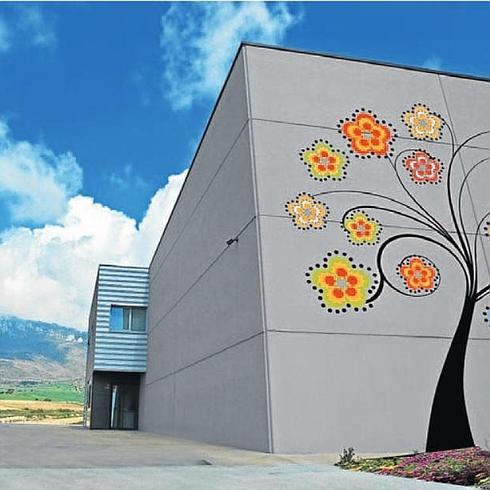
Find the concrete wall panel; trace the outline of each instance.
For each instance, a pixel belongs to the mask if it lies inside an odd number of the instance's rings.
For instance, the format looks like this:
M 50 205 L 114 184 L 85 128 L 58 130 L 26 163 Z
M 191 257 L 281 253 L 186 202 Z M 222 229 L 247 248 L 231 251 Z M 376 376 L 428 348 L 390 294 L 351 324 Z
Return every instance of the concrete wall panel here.
M 221 252 L 227 248 L 226 241 L 236 236 L 255 215 L 255 211 L 248 129 L 245 128 L 226 160 L 214 178 L 195 212 L 188 222 L 169 256 L 157 266 L 152 267 L 151 288 L 152 301 L 157 303 L 159 307 L 150 309 L 150 324 L 152 329 L 193 283 L 196 279 L 216 258 Z
M 425 447 L 429 417 L 437 380 L 461 314 L 466 282 L 455 258 L 435 244 L 413 239 L 398 240 L 387 247 L 381 263 L 389 280 L 403 292 L 408 293 L 395 271 L 402 258 L 415 254 L 427 257 L 439 268 L 440 285 L 434 293 L 417 299 L 391 290 L 387 285 L 368 311 L 327 312 L 306 280 L 305 272 L 335 250 L 352 257 L 354 265 L 370 266 L 377 275 L 376 252 L 385 240 L 401 234 L 418 234 L 446 245 L 446 240 L 413 220 L 378 209 L 364 209 L 368 216 L 378 219 L 383 226 L 379 244 L 360 246 L 350 243 L 339 222 L 345 210 L 360 205 L 389 207 L 426 219 L 385 200 L 334 193 L 318 197 L 328 208 L 328 223 L 324 229 L 304 231 L 294 227 L 284 205 L 302 192 L 317 193 L 349 190 L 380 193 L 402 201 L 423 214 L 427 207 L 447 231 L 455 231 L 449 208 L 446 181 L 452 147 L 449 130 L 444 129 L 438 142 L 417 141 L 402 122 L 401 113 L 422 102 L 454 124 L 458 140 L 468 133 L 485 130 L 482 101 L 490 96 L 490 84 L 441 77 L 437 74 L 257 47 L 247 47 L 246 58 L 248 67 L 256 178 L 265 308 L 269 345 L 271 399 L 274 452 L 338 451 L 352 444 L 359 451 L 409 451 Z M 407 196 L 387 158 L 359 158 L 350 152 L 350 144 L 337 132 L 337 122 L 350 116 L 355 109 L 370 109 L 397 129 L 397 137 L 392 144 L 395 154 L 423 149 L 443 163 L 441 184 L 415 184 L 400 159 L 398 166 L 402 184 L 413 193 L 413 200 Z M 490 338 L 490 330 L 484 320 L 485 300 L 478 304 L 472 322 L 465 375 L 467 400 L 474 437 L 480 441 L 488 434 L 488 425 L 478 405 L 489 406 L 487 383 L 488 364 L 481 353 Z M 348 152 L 350 160 L 345 181 L 312 180 L 298 153 L 318 139 L 325 139 L 336 149 Z M 489 204 L 484 178 L 469 184 L 470 195 L 461 212 L 470 231 Z M 453 165 L 453 182 L 460 184 L 471 160 L 484 152 L 483 148 L 464 151 Z M 484 256 L 478 262 L 479 286 L 489 283 L 489 270 Z M 489 241 L 482 235 L 482 248 Z M 464 99 L 479 99 L 466 105 Z M 449 241 L 459 239 L 451 232 Z
M 263 330 L 260 306 L 261 300 L 260 296 L 257 255 L 257 238 L 254 220 L 244 231 L 238 242 L 221 251 L 221 255 L 173 309 L 164 316 L 159 324 L 150 331 L 149 338 L 149 366 L 147 382 L 167 375 L 196 361 L 214 354 Z M 159 308 L 160 302 L 156 300 L 152 308 Z
M 140 422 L 143 429 L 206 441 L 259 450 L 269 450 L 268 412 L 262 314 L 255 203 L 243 58 L 239 55 L 221 97 L 150 268 L 149 344 L 148 369 L 141 391 L 142 401 Z M 238 241 L 227 245 L 227 240 L 238 236 Z
M 477 133 L 481 132 L 490 131 L 490 123 L 488 119 L 488 107 L 490 107 L 490 82 L 445 76 L 441 74 L 440 78 L 442 86 L 447 102 L 448 109 L 458 143 L 462 143 L 467 138 Z M 476 147 L 490 149 L 490 134 L 485 134 L 471 141 L 471 145 Z
M 266 317 L 268 330 L 288 330 L 308 332 L 332 332 L 356 334 L 398 335 L 431 337 L 440 336 L 451 338 L 454 333 L 462 306 L 465 292 L 464 274 L 453 258 L 437 246 L 414 239 L 403 239 L 389 246 L 383 256 L 383 269 L 393 284 L 403 290 L 403 282 L 396 272 L 397 266 L 404 257 L 413 254 L 419 254 L 432 260 L 439 269 L 441 278 L 439 287 L 433 294 L 423 297 L 407 297 L 386 287 L 371 309 L 366 312 L 351 312 L 336 315 L 327 312 L 318 299 L 318 294 L 307 283 L 306 273 L 309 267 L 321 262 L 328 252 L 345 252 L 354 259 L 353 264 L 372 268 L 372 273 L 378 273 L 376 266 L 377 246 L 357 246 L 349 244 L 339 223 L 329 223 L 325 230 L 302 231 L 294 228 L 289 218 L 262 216 L 260 220 Z M 490 339 L 490 331 L 479 309 L 475 315 L 471 337 Z M 421 234 L 419 230 L 384 227 L 382 234 L 383 239 L 403 233 Z M 488 282 L 485 263 L 480 274 Z M 436 239 L 436 234 L 423 234 Z
M 290 333 L 269 333 L 271 390 L 274 451 L 279 452 L 340 452 L 351 445 L 359 452 L 407 452 L 424 450 L 431 405 L 438 377 L 449 343 L 447 339 L 432 339 Z M 488 352 L 489 341 L 470 341 L 468 360 L 466 398 L 472 426 L 482 447 L 488 447 L 489 420 L 484 412 L 490 401 L 488 390 L 481 389 L 488 384 L 490 362 L 484 352 Z
M 362 191 L 381 194 L 403 202 L 421 212 L 420 208 L 408 197 L 399 181 L 389 160 L 385 158 L 360 159 L 349 153 L 349 145 L 336 130 L 264 121 L 253 121 L 255 163 L 257 172 L 258 206 L 261 214 L 285 215 L 285 203 L 294 198 L 301 192 L 307 191 L 313 194 L 334 191 Z M 398 138 L 393 145 L 396 152 L 404 152 L 397 163 L 397 169 L 402 182 L 411 192 L 420 205 L 432 211 L 437 219 L 448 229 L 454 229 L 450 215 L 446 187 L 442 185 L 415 185 L 410 178 L 410 173 L 403 164 L 403 158 L 411 153 L 410 149 L 423 148 L 447 166 L 451 156 L 451 146 L 439 143 L 421 142 Z M 300 150 L 312 146 L 318 138 L 327 141 L 336 149 L 346 152 L 349 157 L 345 180 L 340 181 L 316 181 L 308 174 L 308 169 L 299 156 Z M 343 212 L 351 206 L 358 204 L 394 207 L 401 211 L 407 211 L 404 207 L 385 200 L 364 195 L 360 196 L 353 194 L 333 194 L 323 196 L 322 200 L 329 206 L 331 220 L 340 220 Z M 383 223 L 411 227 L 423 226 L 411 221 L 386 212 L 375 211 Z M 454 183 L 461 183 L 464 177 L 460 161 L 456 161 L 452 171 Z M 470 226 L 475 226 L 474 215 L 471 205 L 464 205 L 463 214 Z
M 400 112 L 411 108 L 414 103 L 424 103 L 447 117 L 444 100 L 437 75 L 410 70 L 359 62 L 257 47 L 247 47 L 247 63 L 249 76 L 251 116 L 259 119 L 283 121 L 291 123 L 336 128 L 337 121 L 344 118 L 357 108 L 374 109 L 379 117 L 393 123 L 400 121 Z M 448 135 L 444 135 L 444 141 L 450 141 Z M 404 131 L 402 136 L 409 136 Z
M 151 271 L 157 271 L 160 264 L 174 246 L 176 240 L 197 208 L 210 183 L 222 164 L 242 130 L 248 118 L 248 113 L 245 84 L 245 73 L 242 55 L 239 55 L 215 110 L 193 164 L 165 232 L 165 238 L 158 246 L 151 264 Z M 179 158 L 178 148 L 175 157 Z
M 469 420 L 475 439 L 475 444 L 490 451 L 490 417 L 488 417 L 488 408 L 490 405 L 490 397 L 489 390 L 485 388 L 490 386 L 490 371 L 489 367 L 490 359 L 489 355 L 490 343 L 488 340 L 474 340 L 469 342 L 466 362 L 465 375 L 465 391 Z
M 259 334 L 253 338 L 219 353 L 165 378 L 146 385 L 145 404 L 140 427 L 144 430 L 154 431 L 207 442 L 263 451 L 269 451 L 263 341 L 263 334 Z

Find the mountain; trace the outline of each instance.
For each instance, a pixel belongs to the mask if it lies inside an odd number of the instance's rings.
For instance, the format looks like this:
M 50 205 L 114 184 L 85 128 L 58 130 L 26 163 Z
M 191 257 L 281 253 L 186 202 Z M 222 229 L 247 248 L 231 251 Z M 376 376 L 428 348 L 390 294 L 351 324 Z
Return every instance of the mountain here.
M 50 323 L 23 319 L 11 316 L 0 316 L 0 382 L 13 381 L 46 381 L 79 379 L 84 377 L 87 333 L 72 328 Z

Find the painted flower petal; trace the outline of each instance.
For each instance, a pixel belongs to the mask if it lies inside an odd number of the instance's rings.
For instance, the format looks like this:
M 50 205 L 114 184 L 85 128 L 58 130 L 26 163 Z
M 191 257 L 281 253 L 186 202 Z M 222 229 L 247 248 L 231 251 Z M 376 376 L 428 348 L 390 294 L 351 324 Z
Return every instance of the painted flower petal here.
M 345 138 L 349 140 L 351 151 L 362 158 L 371 156 L 384 157 L 391 155 L 391 145 L 395 136 L 395 130 L 389 127 L 391 126 L 383 121 L 379 121 L 377 117 L 369 111 L 363 109 L 355 112 L 352 117 L 342 121 L 338 125 L 339 131 Z

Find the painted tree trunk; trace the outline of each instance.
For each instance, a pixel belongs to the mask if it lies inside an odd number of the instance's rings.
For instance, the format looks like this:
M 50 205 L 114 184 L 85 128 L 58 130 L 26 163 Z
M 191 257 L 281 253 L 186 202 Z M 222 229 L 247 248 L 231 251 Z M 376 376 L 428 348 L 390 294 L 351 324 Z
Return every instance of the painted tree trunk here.
M 426 447 L 427 451 L 447 450 L 475 446 L 470 427 L 466 408 L 464 392 L 464 370 L 466 350 L 476 301 L 474 297 L 466 296 L 464 303 L 462 313 L 439 378 L 433 402 L 430 419 Z

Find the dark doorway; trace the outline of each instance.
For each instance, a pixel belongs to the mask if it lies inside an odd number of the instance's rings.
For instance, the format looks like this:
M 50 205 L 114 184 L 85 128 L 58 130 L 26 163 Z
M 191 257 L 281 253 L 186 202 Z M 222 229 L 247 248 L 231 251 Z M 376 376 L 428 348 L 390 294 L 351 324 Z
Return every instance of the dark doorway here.
M 90 429 L 138 430 L 138 413 L 139 397 L 140 377 L 140 373 L 105 372 L 97 371 L 93 373 L 92 382 L 92 402 L 90 410 Z
M 138 405 L 139 387 L 138 385 L 123 383 L 113 383 L 111 386 L 111 406 L 110 429 L 117 429 L 136 430 L 138 425 Z

